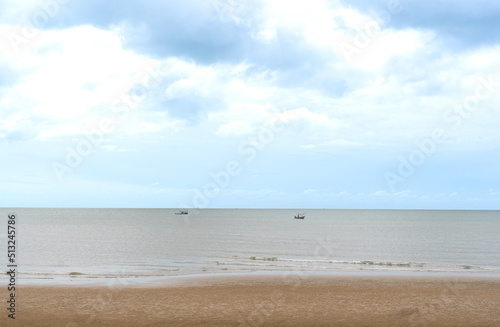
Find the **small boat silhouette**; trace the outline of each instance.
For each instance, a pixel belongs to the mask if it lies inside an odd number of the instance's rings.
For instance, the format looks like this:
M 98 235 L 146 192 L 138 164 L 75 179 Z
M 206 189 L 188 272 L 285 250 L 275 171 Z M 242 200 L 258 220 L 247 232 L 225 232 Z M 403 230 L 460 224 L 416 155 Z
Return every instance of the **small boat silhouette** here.
M 293 217 L 296 219 L 303 219 L 305 218 L 305 214 L 303 213 L 301 214 L 299 213 Z

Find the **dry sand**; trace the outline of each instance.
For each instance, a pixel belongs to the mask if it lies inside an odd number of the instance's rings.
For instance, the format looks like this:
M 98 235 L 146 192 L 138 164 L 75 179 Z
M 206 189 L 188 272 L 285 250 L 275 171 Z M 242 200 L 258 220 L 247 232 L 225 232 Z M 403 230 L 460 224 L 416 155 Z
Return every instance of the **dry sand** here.
M 0 326 L 54 327 L 105 326 L 344 326 L 482 326 L 500 326 L 500 278 L 405 276 L 316 276 L 291 274 L 284 276 L 224 276 L 197 278 L 180 278 L 147 285 L 120 285 L 115 282 L 110 285 L 76 286 L 19 286 L 16 293 L 17 305 L 16 320 L 7 319 L 7 310 L 3 309 Z M 7 290 L 0 292 L 3 298 L 7 298 Z

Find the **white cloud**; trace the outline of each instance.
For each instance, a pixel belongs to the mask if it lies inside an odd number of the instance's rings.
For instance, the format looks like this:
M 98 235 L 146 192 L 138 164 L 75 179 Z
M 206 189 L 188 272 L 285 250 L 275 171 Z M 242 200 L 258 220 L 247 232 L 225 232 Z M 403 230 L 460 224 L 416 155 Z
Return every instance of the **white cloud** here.
M 223 153 L 212 144 L 230 144 L 233 138 L 249 139 L 264 128 L 270 127 L 275 119 L 281 120 L 283 131 L 259 158 L 269 165 L 249 167 L 252 175 L 267 176 L 265 170 L 291 153 L 295 156 L 307 153 L 309 161 L 304 161 L 300 169 L 342 179 L 343 173 L 330 174 L 331 170 L 345 169 L 347 175 L 356 176 L 362 168 L 377 175 L 372 162 L 387 162 L 387 156 L 405 155 L 416 148 L 415 141 L 428 137 L 437 127 L 446 131 L 446 140 L 432 156 L 445 158 L 452 145 L 457 157 L 452 160 L 460 165 L 458 158 L 473 148 L 478 158 L 489 158 L 498 149 L 499 129 L 500 87 L 474 111 L 461 118 L 459 127 L 454 127 L 444 115 L 475 92 L 479 77 L 499 74 L 498 44 L 488 44 L 481 47 L 445 48 L 440 29 L 412 27 L 409 23 L 403 29 L 395 22 L 381 27 L 381 34 L 368 37 L 364 46 L 354 44 L 374 19 L 366 13 L 336 1 L 279 1 L 254 4 L 249 2 L 231 8 L 216 4 L 220 17 L 206 10 L 209 5 L 197 9 L 210 23 L 201 19 L 194 26 L 188 21 L 164 20 L 162 10 L 171 9 L 171 18 L 187 12 L 189 5 L 168 3 L 156 10 L 154 3 L 144 5 L 144 11 L 134 12 L 136 4 L 125 2 L 122 10 L 97 17 L 88 17 L 86 11 L 72 13 L 73 8 L 97 10 L 94 3 L 80 3 L 67 7 L 69 15 L 53 18 L 55 29 L 36 30 L 37 34 L 16 56 L 7 39 L 3 38 L 0 47 L 0 140 L 17 141 L 34 140 L 54 147 L 56 155 L 81 136 L 82 131 L 94 128 L 105 118 L 114 121 L 113 132 L 105 136 L 101 146 L 105 156 L 132 148 L 142 154 L 146 143 L 153 152 L 162 153 L 164 145 L 177 144 L 180 157 L 200 152 Z M 428 188 L 433 191 L 404 191 L 389 193 L 383 186 L 361 181 L 351 188 L 351 181 L 328 181 L 312 181 L 297 193 L 317 200 L 339 197 L 350 200 L 388 201 L 392 199 L 432 201 L 462 198 L 453 189 Z M 37 9 L 38 1 L 6 4 L 5 15 L 17 15 Z M 134 101 L 130 98 L 151 75 L 147 70 L 156 70 L 155 81 L 160 82 Z M 356 45 L 356 50 L 348 61 L 341 47 L 343 42 Z M 293 166 L 282 165 L 282 176 L 296 175 Z M 12 25 L 0 25 L 0 33 L 5 34 L 20 29 Z M 440 168 L 428 160 L 424 169 L 436 173 Z M 116 110 L 118 103 L 125 106 L 133 106 L 126 115 Z M 332 158 L 331 153 L 342 153 L 347 163 Z M 265 189 L 249 194 L 253 196 L 271 194 Z M 471 172 L 463 167 L 456 170 L 468 176 Z M 280 190 L 276 190 L 283 201 L 289 197 Z M 490 179 L 484 178 L 485 189 L 490 189 Z M 276 186 L 287 182 L 276 177 Z M 356 168 L 349 167 L 356 156 Z M 334 162 L 341 166 L 329 166 L 327 162 Z M 201 164 L 194 169 L 205 171 Z M 175 132 L 184 137 L 173 138 Z M 43 163 L 51 161 L 44 156 Z
M 43 31 L 43 38 L 38 39 L 25 55 L 15 60 L 10 58 L 20 72 L 27 72 L 22 81 L 14 86 L 2 101 L 3 104 L 25 103 L 24 110 L 24 119 L 37 118 L 48 121 L 48 125 L 37 126 L 41 131 L 40 137 L 50 137 L 61 135 L 81 133 L 81 120 L 98 115 L 103 108 L 109 109 L 111 105 L 121 94 L 126 93 L 136 81 L 138 72 L 144 71 L 145 67 L 152 64 L 144 57 L 123 49 L 120 40 L 119 31 L 103 31 L 86 25 L 65 30 Z
M 380 35 L 370 38 L 366 47 L 359 47 L 359 52 L 351 56 L 351 64 L 356 67 L 364 70 L 373 71 L 380 71 L 387 64 L 389 60 L 395 57 L 404 57 L 413 54 L 420 49 L 433 38 L 431 34 L 415 30 L 410 30 L 396 31 L 390 30 Z
M 356 147 L 364 145 L 362 143 L 349 140 L 339 139 L 335 139 L 333 140 L 327 141 L 321 144 L 322 145 L 328 146 L 343 147 Z
M 136 119 L 130 122 L 126 122 L 122 129 L 123 129 L 125 134 L 130 135 L 147 134 L 151 133 L 164 134 L 171 134 L 179 131 L 185 124 L 182 120 L 174 119 L 168 116 L 168 114 L 164 112 L 157 113 L 153 112 L 146 112 L 148 113 L 143 113 Z
M 234 121 L 220 126 L 218 130 L 216 131 L 216 135 L 225 136 L 235 135 L 236 136 L 242 136 L 250 134 L 254 132 L 254 128 L 247 122 L 243 121 Z
M 211 122 L 217 122 L 216 134 L 222 136 L 250 134 L 267 122 L 269 117 L 280 112 L 296 115 L 292 121 L 300 120 L 302 127 L 294 130 L 298 133 L 308 127 L 305 134 L 312 143 L 303 142 L 304 146 L 332 145 L 337 146 L 359 146 L 368 141 L 389 140 L 391 132 L 385 125 L 398 126 L 392 131 L 395 135 L 401 130 L 425 131 L 432 110 L 442 110 L 447 100 L 445 95 L 424 98 L 421 93 L 433 83 L 445 84 L 452 74 L 457 74 L 454 62 L 466 67 L 476 62 L 484 63 L 482 67 L 488 67 L 495 62 L 495 48 L 478 50 L 463 57 L 458 56 L 446 65 L 445 69 L 428 79 L 409 83 L 404 80 L 413 76 L 396 72 L 387 77 L 385 65 L 394 56 L 418 57 L 424 45 L 432 40 L 432 33 L 410 30 L 387 30 L 364 49 L 352 67 L 342 60 L 326 68 L 332 71 L 336 70 L 349 81 L 348 93 L 339 98 L 330 97 L 304 89 L 290 89 L 274 84 L 275 73 L 271 71 L 248 74 L 244 73 L 252 66 L 245 63 L 206 66 L 174 58 L 167 58 L 161 62 L 166 69 L 160 74 L 173 81 L 165 87 L 165 99 L 179 99 L 195 96 L 213 100 L 219 104 L 207 116 Z M 46 31 L 27 54 L 19 60 L 10 59 L 18 69 L 30 70 L 29 74 L 2 99 L 2 105 L 24 102 L 31 102 L 24 108 L 29 116 L 48 119 L 51 127 L 42 125 L 41 138 L 81 133 L 80 123 L 87 118 L 94 117 L 103 107 L 107 107 L 140 80 L 145 66 L 159 63 L 122 48 L 120 30 L 103 31 L 90 26 L 81 26 L 69 29 Z M 342 21 L 349 29 L 358 28 L 370 18 L 352 9 L 325 6 L 320 0 L 306 6 L 296 2 L 282 13 L 280 4 L 268 4 L 263 15 L 269 19 L 262 25 L 270 43 L 277 28 L 299 29 L 307 41 L 320 47 L 339 45 L 335 35 L 347 36 L 353 31 L 340 28 L 336 21 Z M 165 116 L 169 121 L 164 124 L 148 119 L 137 119 L 137 125 L 128 133 L 157 132 L 163 128 L 182 127 L 181 122 Z M 282 105 L 285 101 L 305 104 L 303 109 L 287 109 Z M 366 74 L 353 73 L 356 68 L 369 69 Z M 320 32 L 321 28 L 332 33 L 333 38 Z M 350 125 L 359 127 L 349 131 Z M 377 73 L 369 72 L 376 67 Z M 361 132 L 360 126 L 368 127 Z

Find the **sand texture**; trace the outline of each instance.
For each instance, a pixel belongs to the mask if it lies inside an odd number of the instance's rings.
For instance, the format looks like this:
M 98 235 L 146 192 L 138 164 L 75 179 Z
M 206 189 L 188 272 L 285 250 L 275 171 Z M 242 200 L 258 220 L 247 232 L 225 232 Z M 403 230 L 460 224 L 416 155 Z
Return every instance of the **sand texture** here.
M 19 286 L 16 295 L 16 320 L 8 319 L 6 309 L 0 318 L 0 326 L 54 327 L 101 326 L 323 326 L 463 326 L 500 327 L 500 278 L 380 276 L 312 276 L 291 274 L 284 276 L 255 276 L 188 278 L 145 285 L 126 285 L 122 283 L 88 286 Z M 7 299 L 6 290 L 0 293 Z

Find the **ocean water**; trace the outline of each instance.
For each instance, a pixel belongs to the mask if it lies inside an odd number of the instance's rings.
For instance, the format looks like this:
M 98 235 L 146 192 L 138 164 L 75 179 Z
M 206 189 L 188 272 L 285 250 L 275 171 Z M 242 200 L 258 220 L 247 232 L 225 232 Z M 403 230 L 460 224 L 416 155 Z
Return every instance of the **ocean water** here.
M 380 273 L 452 273 L 500 276 L 500 211 L 394 210 L 307 210 L 305 220 L 299 220 L 292 218 L 298 211 L 286 209 L 208 209 L 190 210 L 188 215 L 175 215 L 175 209 L 24 209 L 9 208 L 1 210 L 7 221 L 7 214 L 16 213 L 16 250 L 19 278 L 31 280 L 81 278 L 157 277 L 202 274 L 270 272 L 292 271 L 301 272 L 345 273 L 371 272 Z M 5 259 L 0 271 L 7 270 L 7 222 L 0 232 L 0 252 Z

